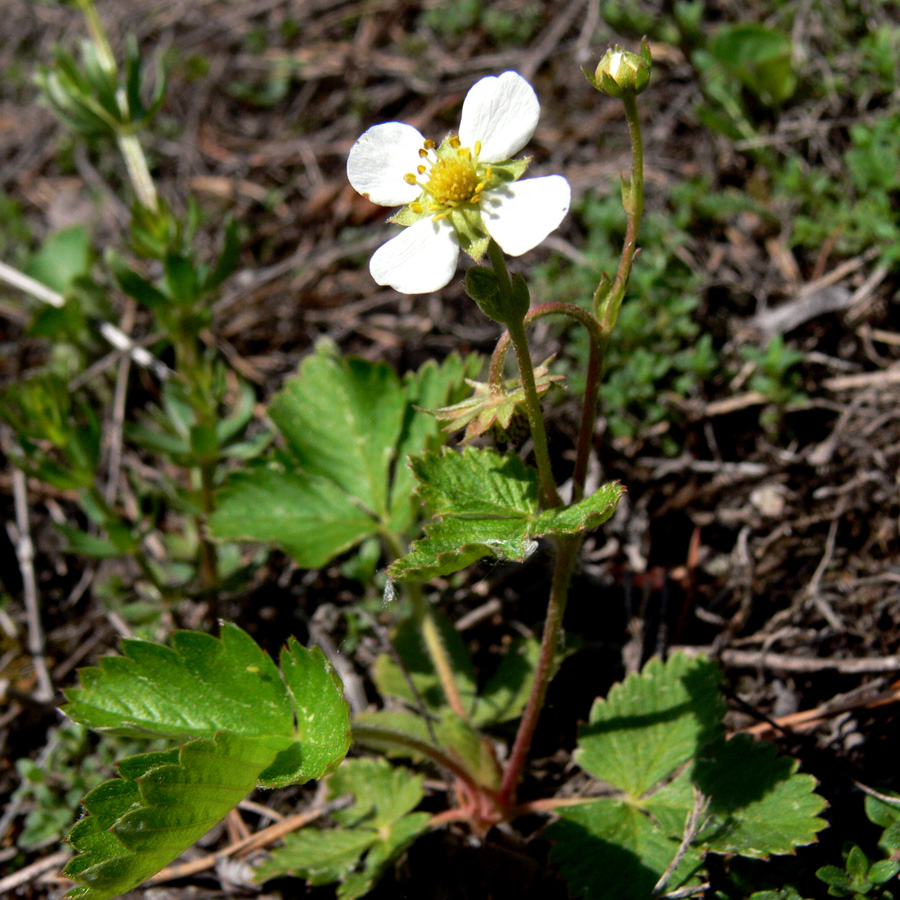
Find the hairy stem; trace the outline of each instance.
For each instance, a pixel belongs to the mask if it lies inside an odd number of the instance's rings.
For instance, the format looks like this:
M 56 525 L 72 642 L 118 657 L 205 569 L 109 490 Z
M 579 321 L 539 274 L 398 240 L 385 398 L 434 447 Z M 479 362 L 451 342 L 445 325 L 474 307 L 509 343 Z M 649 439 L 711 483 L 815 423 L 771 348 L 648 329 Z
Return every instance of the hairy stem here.
M 464 782 L 477 792 L 491 792 L 477 781 L 465 767 L 438 748 L 428 743 L 402 733 L 374 727 L 354 725 L 351 730 L 353 740 L 374 748 L 399 748 L 410 750 L 431 760 Z
M 626 94 L 623 98 L 632 151 L 632 169 L 623 194 L 627 218 L 626 231 L 622 252 L 614 282 L 610 285 L 606 278 L 601 279 L 593 299 L 594 312 L 599 325 L 599 334 L 591 334 L 588 366 L 573 476 L 573 500 L 577 501 L 583 497 L 588 464 L 597 414 L 597 405 L 610 337 L 615 326 L 628 283 L 637 247 L 637 240 L 643 209 L 643 153 L 640 123 L 635 96 Z
M 611 285 L 603 278 L 595 293 L 593 302 L 594 316 L 590 317 L 573 306 L 566 305 L 566 313 L 584 322 L 590 334 L 590 353 L 573 480 L 573 501 L 582 498 L 596 415 L 599 391 L 610 335 L 615 325 L 628 282 L 637 246 L 637 236 L 643 209 L 643 157 L 641 133 L 635 97 L 627 94 L 623 99 L 632 147 L 632 172 L 622 192 L 627 218 L 626 236 L 615 280 Z M 546 696 L 561 632 L 571 578 L 582 547 L 583 534 L 559 536 L 553 579 L 538 662 L 528 700 L 501 783 L 500 794 L 501 809 L 511 810 Z M 524 326 L 538 317 L 561 309 L 547 309 L 548 305 L 531 310 L 525 320 L 509 329 L 518 357 L 522 345 L 527 356 L 527 343 Z
M 506 322 L 510 339 L 515 351 L 526 402 L 526 407 L 534 448 L 535 461 L 537 466 L 541 495 L 544 507 L 548 509 L 562 505 L 553 476 L 542 410 L 535 382 L 534 371 L 523 318 L 511 318 Z M 496 242 L 491 240 L 487 249 L 494 271 L 498 278 L 500 292 L 510 299 L 512 295 L 511 282 L 502 252 Z
M 566 535 L 558 538 L 558 547 L 551 590 L 538 661 L 531 690 L 501 782 L 500 793 L 500 804 L 502 809 L 509 809 L 515 798 L 515 792 L 524 768 L 546 695 L 553 668 L 561 631 L 572 573 L 582 544 L 580 535 Z

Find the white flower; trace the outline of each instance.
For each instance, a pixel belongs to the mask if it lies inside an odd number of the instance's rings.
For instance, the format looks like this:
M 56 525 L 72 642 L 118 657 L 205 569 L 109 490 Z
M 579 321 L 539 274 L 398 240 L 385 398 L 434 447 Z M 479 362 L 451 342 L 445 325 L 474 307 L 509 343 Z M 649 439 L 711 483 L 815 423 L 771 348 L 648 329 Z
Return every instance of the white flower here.
M 508 255 L 518 256 L 533 248 L 558 226 L 569 209 L 572 191 L 563 176 L 554 175 L 518 181 L 530 160 L 510 158 L 534 135 L 541 107 L 531 84 L 512 70 L 497 77 L 484 77 L 470 89 L 463 104 L 459 131 L 437 146 L 408 124 L 390 122 L 369 128 L 352 147 L 347 164 L 348 179 L 358 192 L 380 206 L 404 206 L 391 221 L 408 227 L 377 250 L 370 261 L 370 271 L 376 282 L 408 294 L 432 292 L 445 286 L 454 277 L 460 248 L 478 261 L 492 237 Z

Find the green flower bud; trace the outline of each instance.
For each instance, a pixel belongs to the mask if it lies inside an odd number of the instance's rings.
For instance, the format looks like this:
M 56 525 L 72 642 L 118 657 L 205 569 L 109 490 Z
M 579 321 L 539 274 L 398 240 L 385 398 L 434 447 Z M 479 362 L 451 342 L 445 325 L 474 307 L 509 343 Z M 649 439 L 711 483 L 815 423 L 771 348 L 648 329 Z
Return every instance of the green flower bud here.
M 644 91 L 649 83 L 651 67 L 651 56 L 645 37 L 642 41 L 640 54 L 628 51 L 616 45 L 609 49 L 599 63 L 593 77 L 588 74 L 588 79 L 597 90 L 619 99 L 626 95 L 636 95 Z

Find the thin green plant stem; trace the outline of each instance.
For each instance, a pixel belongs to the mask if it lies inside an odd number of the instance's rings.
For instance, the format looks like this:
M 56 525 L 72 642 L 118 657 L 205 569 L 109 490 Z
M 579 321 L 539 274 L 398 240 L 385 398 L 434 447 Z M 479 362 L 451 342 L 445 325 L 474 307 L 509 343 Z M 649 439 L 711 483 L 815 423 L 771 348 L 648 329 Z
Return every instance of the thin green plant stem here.
M 214 595 L 219 586 L 218 555 L 216 545 L 209 539 L 207 524 L 209 517 L 215 509 L 214 483 L 215 479 L 216 462 L 205 462 L 199 466 L 201 503 L 202 513 L 196 520 L 199 541 L 198 566 L 201 587 L 210 595 Z
M 553 476 L 543 415 L 534 377 L 534 371 L 523 318 L 513 317 L 506 323 L 511 342 L 515 351 L 525 398 L 527 414 L 534 446 L 534 452 L 543 504 L 548 509 L 562 505 Z M 491 240 L 488 247 L 488 253 L 499 284 L 500 296 L 505 296 L 511 305 L 512 288 L 503 253 L 495 241 Z
M 500 807 L 507 811 L 514 801 L 516 789 L 521 778 L 547 692 L 555 661 L 572 573 L 582 545 L 580 535 L 567 535 L 558 537 L 556 560 L 540 650 L 531 690 L 501 782 L 500 791 Z
M 413 608 L 413 614 L 421 635 L 425 647 L 437 675 L 447 702 L 451 709 L 464 720 L 468 721 L 468 714 L 456 681 L 451 658 L 447 650 L 439 629 L 420 585 L 416 582 L 404 582 L 404 586 Z M 383 536 L 392 554 L 397 558 L 406 554 L 402 541 L 397 535 L 385 530 Z
M 632 154 L 632 169 L 626 188 L 623 192 L 627 217 L 626 232 L 621 256 L 615 279 L 610 288 L 608 280 L 602 279 L 594 295 L 593 301 L 594 313 L 600 324 L 604 337 L 607 342 L 616 323 L 629 278 L 637 246 L 637 237 L 643 210 L 643 153 L 641 129 L 635 96 L 627 94 L 622 98 L 628 125 Z
M 612 285 L 602 278 L 594 295 L 593 306 L 599 326 L 599 334 L 591 333 L 588 365 L 573 475 L 573 502 L 582 499 L 594 429 L 598 412 L 597 407 L 610 337 L 615 326 L 628 284 L 637 247 L 637 240 L 643 209 L 643 152 L 640 122 L 635 95 L 627 94 L 622 98 L 629 130 L 632 153 L 632 167 L 625 200 L 627 219 L 625 238 L 615 279 Z

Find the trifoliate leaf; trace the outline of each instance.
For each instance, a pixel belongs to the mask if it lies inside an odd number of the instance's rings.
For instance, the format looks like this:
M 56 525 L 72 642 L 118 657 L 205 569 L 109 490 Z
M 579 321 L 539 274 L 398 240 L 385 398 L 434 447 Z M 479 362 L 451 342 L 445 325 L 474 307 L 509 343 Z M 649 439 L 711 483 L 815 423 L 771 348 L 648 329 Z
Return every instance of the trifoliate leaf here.
M 725 707 L 720 694 L 720 675 L 717 667 L 704 657 L 691 658 L 679 653 L 664 664 L 658 659 L 651 659 L 641 673 L 632 674 L 611 689 L 607 698 L 595 701 L 588 724 L 581 729 L 575 758 L 586 771 L 637 799 L 643 796 L 649 789 L 697 754 L 707 742 L 720 735 Z
M 329 664 L 318 648 L 308 651 L 292 640 L 281 655 L 283 674 L 249 636 L 233 625 L 223 624 L 220 639 L 201 633 L 180 632 L 173 636 L 172 648 L 135 640 L 123 642 L 123 657 L 105 657 L 98 667 L 81 670 L 81 687 L 69 691 L 66 713 L 76 721 L 101 731 L 132 736 L 189 739 L 179 750 L 149 753 L 120 762 L 120 778 L 100 785 L 83 801 L 88 815 L 74 827 L 68 838 L 80 853 L 66 866 L 66 874 L 78 882 L 71 895 L 88 900 L 104 900 L 129 890 L 160 869 L 201 836 L 257 785 L 268 787 L 304 782 L 330 772 L 346 754 L 350 741 L 348 708 Z
M 740 735 L 726 742 L 722 722 L 724 711 L 717 668 L 703 657 L 689 658 L 679 653 L 665 663 L 651 659 L 642 672 L 613 687 L 607 699 L 595 701 L 588 723 L 580 732 L 576 759 L 588 772 L 624 792 L 622 798 L 597 800 L 560 810 L 560 821 L 549 827 L 548 836 L 558 843 L 551 852 L 574 891 L 596 900 L 648 897 L 683 841 L 690 817 L 695 821 L 685 855 L 665 885 L 671 890 L 691 879 L 705 852 L 733 853 L 754 857 L 792 852 L 795 847 L 812 842 L 825 823 L 815 815 L 826 805 L 814 792 L 815 780 L 796 773 L 797 762 L 778 758 L 774 748 Z
M 570 507 L 539 513 L 537 474 L 513 454 L 502 456 L 492 450 L 467 447 L 461 452 L 426 453 L 409 461 L 418 482 L 418 493 L 436 520 L 426 527 L 426 537 L 414 543 L 409 554 L 391 565 L 388 575 L 396 580 L 424 579 L 457 571 L 484 557 L 521 562 L 537 547 L 536 538 L 549 534 L 573 533 L 596 527 L 611 516 L 623 491 L 617 483 L 608 484 L 595 494 Z
M 394 768 L 383 759 L 354 759 L 347 762 L 328 779 L 328 797 L 334 799 L 349 794 L 354 798 L 354 804 L 333 814 L 340 827 L 326 831 L 306 830 L 286 838 L 284 846 L 275 851 L 268 862 L 257 869 L 256 876 L 259 881 L 286 874 L 298 875 L 313 884 L 343 881 L 337 892 L 340 898 L 357 898 L 367 893 L 386 869 L 427 827 L 430 816 L 426 813 L 411 813 L 423 797 L 423 778 L 402 768 Z
M 303 568 L 317 568 L 369 537 L 388 529 L 398 535 L 408 530 L 414 519 L 412 475 L 406 469 L 405 454 L 417 453 L 442 442 L 436 422 L 415 406 L 440 404 L 454 398 L 475 363 L 473 356 L 463 361 L 454 355 L 441 368 L 430 362 L 402 382 L 389 366 L 353 357 L 341 358 L 331 346 L 322 343 L 272 402 L 268 414 L 286 442 L 287 453 L 276 451 L 268 464 L 246 469 L 230 478 L 217 498 L 217 507 L 208 524 L 213 538 L 259 542 L 280 546 Z
M 414 809 L 423 797 L 423 776 L 417 775 L 402 767 L 395 767 L 383 760 L 372 758 L 350 760 L 328 779 L 328 797 L 334 799 L 349 794 L 355 799 L 353 805 L 334 813 L 334 819 L 346 828 L 363 823 L 377 829 L 401 818 Z

